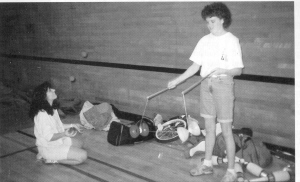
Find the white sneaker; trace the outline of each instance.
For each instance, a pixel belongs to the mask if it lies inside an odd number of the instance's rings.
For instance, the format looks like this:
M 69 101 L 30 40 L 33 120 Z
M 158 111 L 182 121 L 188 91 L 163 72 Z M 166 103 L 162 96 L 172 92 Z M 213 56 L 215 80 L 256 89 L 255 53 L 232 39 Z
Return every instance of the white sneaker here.
M 43 161 L 47 164 L 51 164 L 58 163 L 57 161 L 53 160 L 46 159 Z

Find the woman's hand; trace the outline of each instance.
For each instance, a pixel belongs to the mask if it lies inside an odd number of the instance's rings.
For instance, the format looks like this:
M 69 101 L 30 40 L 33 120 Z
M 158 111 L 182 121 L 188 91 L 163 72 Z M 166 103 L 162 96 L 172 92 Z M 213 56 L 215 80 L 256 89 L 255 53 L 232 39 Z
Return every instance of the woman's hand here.
M 72 127 L 65 130 L 65 135 L 68 137 L 74 137 L 77 133 L 77 129 L 74 127 Z
M 80 133 L 82 133 L 82 131 L 84 127 L 80 124 L 72 124 L 72 127 L 76 128 L 76 130 Z
M 168 83 L 168 89 L 174 89 L 177 85 L 178 84 L 176 80 L 177 79 L 170 81 Z
M 185 81 L 185 80 L 189 78 L 199 71 L 200 65 L 196 64 L 198 63 L 193 63 L 185 72 L 173 80 L 169 81 L 168 86 L 169 89 L 173 89 L 178 85 Z

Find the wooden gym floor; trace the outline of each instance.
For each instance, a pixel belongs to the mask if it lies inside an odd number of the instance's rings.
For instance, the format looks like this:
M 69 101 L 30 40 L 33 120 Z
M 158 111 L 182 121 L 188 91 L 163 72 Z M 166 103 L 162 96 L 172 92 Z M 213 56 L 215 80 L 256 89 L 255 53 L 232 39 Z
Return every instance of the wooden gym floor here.
M 107 132 L 92 130 L 84 130 L 83 133 L 76 136 L 82 138 L 85 143 L 84 147 L 88 153 L 88 159 L 82 164 L 75 166 L 70 166 L 59 164 L 44 164 L 43 162 L 36 160 L 37 149 L 35 145 L 35 139 L 32 126 L 0 135 L 0 177 L 1 181 L 44 182 L 60 182 L 70 181 L 74 182 L 91 181 L 126 181 L 130 182 L 137 181 L 176 181 L 180 182 L 187 181 L 193 182 L 194 181 L 213 182 L 220 181 L 226 170 L 226 165 L 215 166 L 215 173 L 212 175 L 197 177 L 190 176 L 189 172 L 200 160 L 203 154 L 199 154 L 190 159 L 185 159 L 183 153 L 185 146 L 178 141 L 170 143 L 160 143 L 154 140 L 129 146 L 113 146 L 106 141 Z M 271 166 L 265 169 L 268 172 L 280 170 L 292 162 L 275 157 Z M 62 119 L 64 123 L 68 123 L 72 121 L 79 122 L 79 115 L 68 115 L 66 118 Z M 246 178 L 251 179 L 256 177 L 245 171 Z M 295 181 L 293 176 L 291 181 Z

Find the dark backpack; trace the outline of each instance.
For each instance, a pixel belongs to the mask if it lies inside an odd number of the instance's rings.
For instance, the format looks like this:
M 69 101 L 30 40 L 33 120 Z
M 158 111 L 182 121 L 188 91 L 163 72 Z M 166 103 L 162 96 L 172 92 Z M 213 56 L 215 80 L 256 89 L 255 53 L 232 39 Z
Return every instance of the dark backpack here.
M 258 140 L 253 139 L 252 137 L 253 131 L 249 128 L 243 128 L 241 129 L 233 129 L 233 135 L 236 147 L 236 156 L 243 159 L 247 162 L 252 162 L 262 167 L 266 167 L 271 163 L 273 158 L 272 157 L 271 153 L 267 148 L 263 142 Z M 213 152 L 213 155 L 216 155 L 223 158 L 226 157 L 226 145 L 222 133 L 221 133 L 216 136 L 216 140 Z
M 150 133 L 146 136 L 139 135 L 137 138 L 132 138 L 130 134 L 130 125 L 125 125 L 125 124 L 113 121 L 110 125 L 110 127 L 107 136 L 107 142 L 115 146 L 126 145 L 130 145 L 141 142 L 149 140 L 154 138 L 155 137 L 154 132 L 148 132 Z M 149 127 L 149 131 L 154 131 L 155 129 L 155 127 L 153 123 L 150 119 L 146 118 L 143 118 L 143 120 Z

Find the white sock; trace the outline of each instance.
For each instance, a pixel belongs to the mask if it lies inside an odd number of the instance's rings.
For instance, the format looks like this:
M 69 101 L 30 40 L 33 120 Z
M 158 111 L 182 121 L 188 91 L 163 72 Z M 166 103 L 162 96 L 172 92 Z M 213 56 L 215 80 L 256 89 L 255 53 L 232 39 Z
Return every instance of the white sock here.
M 204 159 L 203 164 L 204 165 L 210 167 L 212 166 L 212 160 L 208 160 Z

